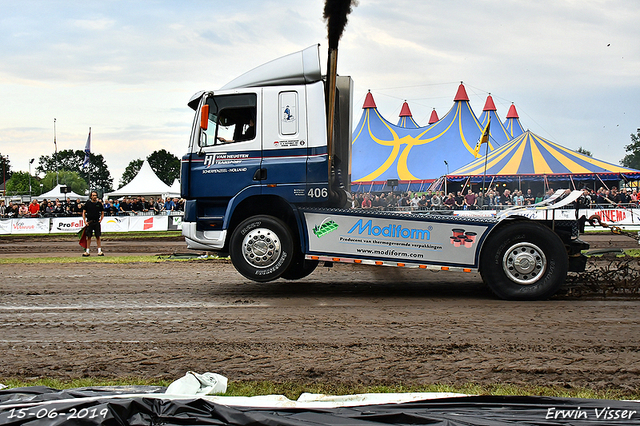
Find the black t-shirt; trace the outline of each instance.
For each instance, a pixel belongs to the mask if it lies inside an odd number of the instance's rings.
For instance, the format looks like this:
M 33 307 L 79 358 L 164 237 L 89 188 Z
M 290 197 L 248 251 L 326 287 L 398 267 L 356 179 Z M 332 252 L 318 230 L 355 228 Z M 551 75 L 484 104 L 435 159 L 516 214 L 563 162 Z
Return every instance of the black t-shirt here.
M 92 221 L 100 219 L 101 214 L 104 210 L 103 204 L 99 201 L 94 203 L 89 199 L 83 206 L 83 210 L 86 211 L 85 215 L 87 220 L 91 220 Z

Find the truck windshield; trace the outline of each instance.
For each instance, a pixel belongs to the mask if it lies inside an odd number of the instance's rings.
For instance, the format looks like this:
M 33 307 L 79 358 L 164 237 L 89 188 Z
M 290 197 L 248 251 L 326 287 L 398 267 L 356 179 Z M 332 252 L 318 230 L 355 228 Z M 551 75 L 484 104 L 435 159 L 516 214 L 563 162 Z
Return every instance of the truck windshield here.
M 246 141 L 254 139 L 256 135 L 256 110 L 257 96 L 254 94 L 239 94 L 237 95 L 229 95 L 215 96 L 208 98 L 206 102 L 209 106 L 209 128 L 205 131 L 206 137 L 200 139 L 200 146 L 209 146 Z

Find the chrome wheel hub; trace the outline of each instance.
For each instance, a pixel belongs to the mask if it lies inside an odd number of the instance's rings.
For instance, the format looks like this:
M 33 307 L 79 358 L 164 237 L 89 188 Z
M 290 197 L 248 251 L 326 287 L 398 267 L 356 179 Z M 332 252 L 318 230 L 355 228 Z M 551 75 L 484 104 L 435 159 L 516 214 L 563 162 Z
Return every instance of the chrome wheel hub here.
M 537 245 L 527 242 L 523 242 L 510 247 L 505 254 L 503 258 L 503 269 L 509 279 L 521 285 L 528 285 L 533 284 L 539 280 L 545 272 L 547 265 L 547 261 L 543 251 Z
M 257 228 L 250 231 L 244 238 L 242 244 L 242 253 L 246 262 L 256 268 L 267 268 L 273 265 L 277 260 L 281 253 L 281 243 L 279 238 L 272 230 L 264 228 Z

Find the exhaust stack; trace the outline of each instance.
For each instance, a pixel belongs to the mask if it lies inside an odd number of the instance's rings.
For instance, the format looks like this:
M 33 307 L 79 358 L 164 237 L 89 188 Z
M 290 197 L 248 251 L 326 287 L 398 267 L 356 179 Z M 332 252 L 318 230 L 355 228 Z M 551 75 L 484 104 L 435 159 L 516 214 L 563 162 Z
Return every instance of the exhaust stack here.
M 342 194 L 337 194 L 334 189 L 336 168 L 334 161 L 334 133 L 336 94 L 337 66 L 338 47 L 339 41 L 346 26 L 349 14 L 351 13 L 353 7 L 357 5 L 357 0 L 326 0 L 323 16 L 327 23 L 329 49 L 328 47 L 327 79 L 325 90 L 327 129 L 328 170 L 330 202 L 333 203 L 335 201 L 341 204 Z

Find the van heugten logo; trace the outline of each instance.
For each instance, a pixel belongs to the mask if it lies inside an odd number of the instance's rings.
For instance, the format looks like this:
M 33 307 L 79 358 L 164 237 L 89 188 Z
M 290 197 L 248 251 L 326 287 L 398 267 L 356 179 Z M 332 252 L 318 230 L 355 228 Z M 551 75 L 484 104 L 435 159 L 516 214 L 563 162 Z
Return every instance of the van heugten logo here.
M 152 229 L 154 225 L 153 224 L 153 217 L 151 217 L 149 218 L 144 220 L 143 224 L 143 230 L 145 230 Z

